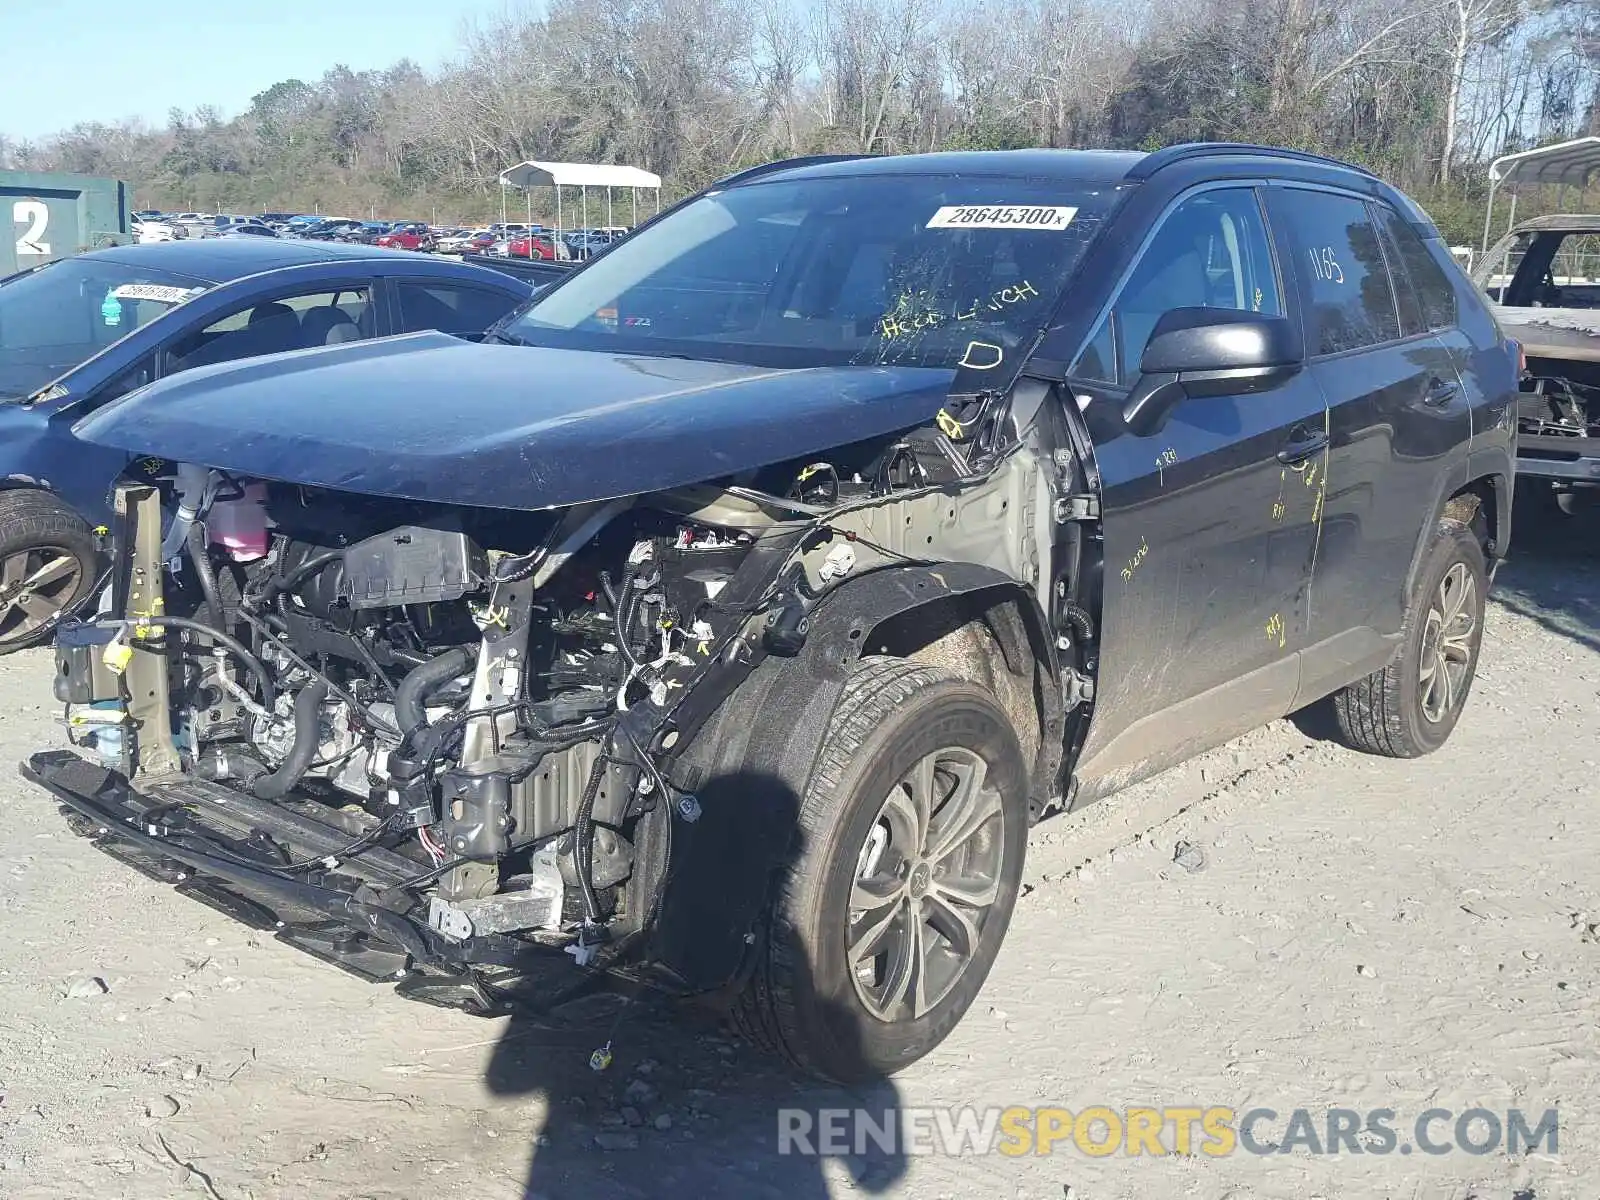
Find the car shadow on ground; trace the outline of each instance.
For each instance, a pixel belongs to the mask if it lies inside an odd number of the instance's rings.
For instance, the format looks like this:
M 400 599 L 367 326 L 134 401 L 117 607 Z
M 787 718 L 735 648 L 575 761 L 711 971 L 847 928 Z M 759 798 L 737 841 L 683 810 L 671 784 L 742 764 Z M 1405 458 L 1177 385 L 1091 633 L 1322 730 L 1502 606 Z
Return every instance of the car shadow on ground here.
M 599 995 L 570 1003 L 540 1017 L 514 1012 L 486 1068 L 486 1087 L 495 1097 L 540 1100 L 545 1113 L 542 1128 L 532 1129 L 524 1200 L 658 1200 L 665 1197 L 819 1200 L 830 1195 L 829 1177 L 856 1194 L 882 1194 L 903 1177 L 907 1166 L 899 1140 L 899 1090 L 886 1077 L 848 1088 L 819 1084 L 742 1040 L 708 1007 L 642 995 Z M 765 815 L 793 833 L 798 802 L 791 789 L 762 776 L 756 781 Z M 835 1145 L 826 1146 L 817 1127 L 824 1110 L 861 1110 L 874 1128 L 856 1136 L 854 1123 L 837 1127 Z M 737 797 L 742 791 L 740 777 L 730 776 L 700 790 L 706 800 L 714 790 Z M 611 1065 L 597 1072 L 591 1065 L 592 1052 L 608 1047 Z M 687 846 L 679 864 L 687 872 L 703 865 Z M 717 891 L 701 889 L 709 906 L 718 902 Z M 828 1021 L 828 1025 L 848 1031 L 851 1021 Z M 815 1151 L 838 1150 L 832 1159 Z
M 1600 513 L 1592 511 L 1570 516 L 1560 511 L 1547 495 L 1524 484 L 1517 491 L 1510 555 L 1497 577 L 1489 599 L 1500 608 L 1525 617 L 1589 650 L 1600 650 Z

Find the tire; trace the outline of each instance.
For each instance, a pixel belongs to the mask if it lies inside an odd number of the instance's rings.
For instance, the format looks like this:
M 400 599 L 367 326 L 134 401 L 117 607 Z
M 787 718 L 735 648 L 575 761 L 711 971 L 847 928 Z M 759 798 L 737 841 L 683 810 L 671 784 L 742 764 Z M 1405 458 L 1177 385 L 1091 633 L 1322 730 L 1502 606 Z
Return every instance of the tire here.
M 1388 757 L 1411 758 L 1434 752 L 1447 740 L 1464 707 L 1475 673 L 1482 636 L 1487 587 L 1484 553 L 1474 533 L 1458 521 L 1444 518 L 1426 548 L 1415 591 L 1408 604 L 1399 650 L 1386 667 L 1335 694 L 1331 702 L 1343 742 L 1355 749 Z M 1452 651 L 1441 658 L 1436 653 L 1442 631 Z M 1459 597 L 1460 609 L 1450 607 Z
M 1575 488 L 1554 492 L 1556 506 L 1566 518 L 1583 518 L 1593 515 L 1595 498 L 1593 491 L 1586 488 Z
M 98 559 L 94 536 L 87 524 L 49 493 L 22 489 L 0 492 L 0 656 L 49 640 L 61 614 L 83 600 L 96 581 Z
M 902 660 L 868 658 L 852 675 L 838 700 L 798 809 L 798 851 L 779 880 L 774 909 L 753 977 L 735 1006 L 734 1021 L 745 1035 L 811 1075 L 846 1085 L 887 1077 L 921 1058 L 943 1041 L 971 1005 L 994 962 L 1019 890 L 1027 832 L 1028 771 L 1015 731 L 991 695 L 943 670 Z M 952 831 L 938 820 L 970 796 L 969 835 L 942 856 L 901 853 L 914 843 L 915 799 L 905 777 L 931 759 L 921 791 L 935 799 L 924 847 Z M 915 945 L 906 916 L 913 911 L 935 914 L 914 922 L 928 951 L 909 979 L 896 970 L 897 954 Z M 873 968 L 857 972 L 848 964 L 851 925 L 874 920 L 880 911 L 900 916 L 857 935 L 859 947 L 884 946 L 860 957 Z M 852 914 L 858 874 L 879 898 L 898 897 L 870 915 Z M 958 872 L 973 906 L 950 901 L 945 890 Z M 966 940 L 967 956 L 939 926 Z M 966 789 L 960 781 L 978 779 L 980 786 Z

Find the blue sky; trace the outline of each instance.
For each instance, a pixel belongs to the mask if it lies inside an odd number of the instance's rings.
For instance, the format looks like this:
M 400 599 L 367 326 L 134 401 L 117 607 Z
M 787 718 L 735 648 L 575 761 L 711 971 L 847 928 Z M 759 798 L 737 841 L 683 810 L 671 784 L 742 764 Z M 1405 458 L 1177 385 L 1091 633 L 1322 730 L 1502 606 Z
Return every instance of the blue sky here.
M 252 96 L 286 77 L 313 79 L 340 62 L 356 70 L 386 67 L 407 56 L 429 70 L 458 53 L 466 20 L 499 11 L 497 0 L 332 0 L 326 4 L 276 0 L 260 4 L 220 3 L 210 0 L 150 5 L 118 0 L 80 0 L 64 6 L 33 6 L 43 27 L 32 37 L 25 32 L 30 5 L 0 3 L 6 14 L 5 65 L 0 71 L 0 133 L 30 140 L 88 120 L 112 121 L 134 115 L 163 126 L 170 108 L 215 104 L 228 118 L 246 109 Z

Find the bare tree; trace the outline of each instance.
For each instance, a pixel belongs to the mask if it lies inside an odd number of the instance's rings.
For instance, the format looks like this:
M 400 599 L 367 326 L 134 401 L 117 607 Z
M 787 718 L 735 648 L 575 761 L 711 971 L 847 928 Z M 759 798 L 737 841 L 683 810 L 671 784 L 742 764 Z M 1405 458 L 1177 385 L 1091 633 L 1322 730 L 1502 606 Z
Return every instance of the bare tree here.
M 1448 185 L 1460 130 L 1460 117 L 1469 66 L 1474 53 L 1501 40 L 1519 24 L 1524 15 L 1522 0 L 1439 0 L 1438 14 L 1449 49 L 1449 73 L 1443 139 L 1439 165 L 1439 182 Z
M 816 10 L 818 55 L 829 98 L 830 124 L 850 135 L 853 150 L 872 152 L 887 149 L 887 132 L 910 114 L 903 103 L 916 80 L 939 74 L 934 37 L 941 16 L 936 0 L 821 0 Z

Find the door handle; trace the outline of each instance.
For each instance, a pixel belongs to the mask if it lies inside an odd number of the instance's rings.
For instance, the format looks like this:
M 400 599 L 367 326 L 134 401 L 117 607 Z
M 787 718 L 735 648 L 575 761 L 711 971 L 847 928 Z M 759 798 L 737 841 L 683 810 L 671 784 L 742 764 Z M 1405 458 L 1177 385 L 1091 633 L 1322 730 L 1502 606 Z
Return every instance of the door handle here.
M 1278 461 L 1286 465 L 1296 465 L 1304 462 L 1323 450 L 1329 445 L 1329 438 L 1326 432 L 1319 430 L 1315 431 L 1303 430 L 1296 433 L 1277 454 Z
M 1438 407 L 1449 403 L 1461 391 L 1458 383 L 1435 377 L 1430 380 L 1427 390 L 1423 397 L 1423 402 L 1429 406 Z

